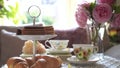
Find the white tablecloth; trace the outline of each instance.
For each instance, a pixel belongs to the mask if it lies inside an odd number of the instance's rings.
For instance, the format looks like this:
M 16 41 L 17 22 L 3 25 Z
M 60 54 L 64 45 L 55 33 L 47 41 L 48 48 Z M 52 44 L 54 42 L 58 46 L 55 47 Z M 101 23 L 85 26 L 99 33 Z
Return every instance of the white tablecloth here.
M 79 66 L 75 65 L 74 66 L 69 64 L 70 63 L 65 64 L 64 63 L 62 68 L 120 68 L 120 60 L 118 60 L 109 56 L 102 56 L 104 57 L 100 59 L 97 63 L 89 65 L 82 66 L 78 65 Z
M 66 63 L 62 64 L 62 67 L 60 68 L 120 68 L 120 60 L 118 60 L 109 56 L 105 56 L 101 59 L 97 62 L 97 63 L 89 65 L 83 66 L 85 67 L 78 65 L 80 66 L 74 66 L 68 63 Z M 7 65 L 5 65 L 0 68 L 7 68 Z

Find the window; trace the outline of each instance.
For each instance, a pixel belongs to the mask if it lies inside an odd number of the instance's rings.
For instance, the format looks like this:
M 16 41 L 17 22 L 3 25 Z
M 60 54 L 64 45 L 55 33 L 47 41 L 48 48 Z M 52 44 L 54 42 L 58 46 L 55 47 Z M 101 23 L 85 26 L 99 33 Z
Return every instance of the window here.
M 37 18 L 36 22 L 43 23 L 45 25 L 52 25 L 56 28 L 62 28 L 64 29 L 78 26 L 75 19 L 75 14 L 74 16 L 76 9 L 77 3 L 81 3 L 86 0 L 17 0 L 19 1 L 20 11 L 24 12 L 24 14 L 27 19 L 28 20 L 23 21 L 25 22 L 21 21 L 23 22 L 18 24 L 21 25 L 19 24 L 32 23 L 32 19 L 28 14 L 27 12 L 29 7 L 32 5 L 36 5 L 40 7 L 41 9 L 41 14 L 39 18 Z M 15 0 L 7 0 L 10 1 L 17 1 Z M 88 0 L 91 1 L 95 1 L 93 0 Z

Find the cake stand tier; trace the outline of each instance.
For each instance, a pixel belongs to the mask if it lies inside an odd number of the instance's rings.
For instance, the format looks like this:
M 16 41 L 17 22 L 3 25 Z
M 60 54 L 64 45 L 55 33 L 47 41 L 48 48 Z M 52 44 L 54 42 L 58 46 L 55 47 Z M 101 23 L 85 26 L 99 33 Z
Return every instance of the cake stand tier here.
M 53 38 L 57 36 L 56 34 L 51 35 L 47 34 L 49 35 L 15 35 L 22 40 L 47 40 Z
M 51 35 L 47 34 L 49 35 L 15 35 L 22 40 L 33 40 L 33 58 L 35 58 L 36 52 L 36 46 L 37 40 L 47 40 L 53 38 L 57 36 L 56 34 Z

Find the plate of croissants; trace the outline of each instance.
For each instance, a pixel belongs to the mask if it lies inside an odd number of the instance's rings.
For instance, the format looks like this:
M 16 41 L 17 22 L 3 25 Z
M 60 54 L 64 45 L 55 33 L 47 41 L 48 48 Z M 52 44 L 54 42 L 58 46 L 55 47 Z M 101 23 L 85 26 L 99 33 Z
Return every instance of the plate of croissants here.
M 11 57 L 7 60 L 6 67 L 7 68 L 60 68 L 62 64 L 62 60 L 57 56 L 47 55 L 43 55 L 45 56 L 35 56 L 34 58 L 30 57 L 26 58 L 16 57 Z

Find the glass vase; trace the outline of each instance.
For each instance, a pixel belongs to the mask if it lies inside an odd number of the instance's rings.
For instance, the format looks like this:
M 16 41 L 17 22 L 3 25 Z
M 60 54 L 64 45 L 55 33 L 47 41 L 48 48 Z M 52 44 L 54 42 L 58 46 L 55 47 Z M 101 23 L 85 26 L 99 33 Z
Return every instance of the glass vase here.
M 89 42 L 95 46 L 97 46 L 99 50 L 98 51 L 99 56 L 100 54 L 101 60 L 104 56 L 104 50 L 103 39 L 105 30 L 105 26 L 103 25 L 99 26 L 95 24 L 91 23 L 93 24 L 88 24 L 87 28 L 87 32 L 89 36 L 89 40 L 91 40 L 91 42 Z

